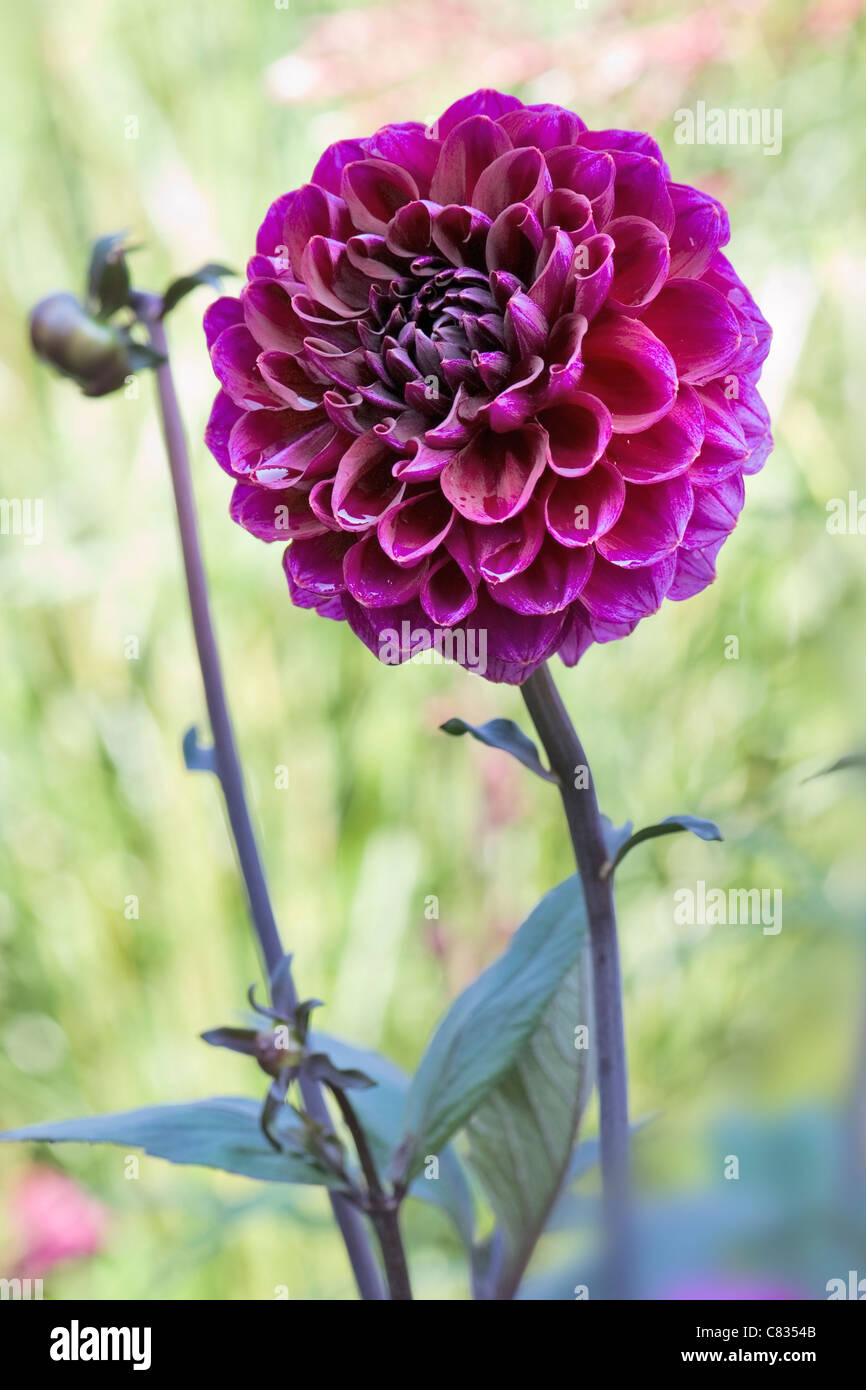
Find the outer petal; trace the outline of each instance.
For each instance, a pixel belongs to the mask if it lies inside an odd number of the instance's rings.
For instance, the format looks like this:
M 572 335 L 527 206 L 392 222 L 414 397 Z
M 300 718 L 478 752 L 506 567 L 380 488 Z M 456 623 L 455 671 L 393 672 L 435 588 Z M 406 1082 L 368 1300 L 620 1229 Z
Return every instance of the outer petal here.
M 725 538 L 733 529 L 744 502 L 744 486 L 742 474 L 737 473 L 714 487 L 695 487 L 693 513 L 683 539 L 683 546 L 687 549 L 701 549 Z
M 220 390 L 214 401 L 204 435 L 205 442 L 216 460 L 225 471 L 235 478 L 241 477 L 232 462 L 229 450 L 229 442 L 232 430 L 245 413 L 242 407 L 238 406 L 224 390 Z
M 484 115 L 495 121 L 509 111 L 521 108 L 522 104 L 518 99 L 490 88 L 483 88 L 453 103 L 436 122 L 433 128 L 434 135 L 444 140 L 453 128 L 468 117 L 476 115 Z
M 644 324 L 669 348 L 681 379 L 694 384 L 702 384 L 723 373 L 735 358 L 741 343 L 741 334 L 736 315 L 720 294 L 704 281 L 680 279 L 671 280 L 644 311 L 642 317 Z
M 698 390 L 704 411 L 705 423 L 705 435 L 701 450 L 689 473 L 690 480 L 696 484 L 712 485 L 723 480 L 741 469 L 749 455 L 749 447 L 741 424 L 731 402 L 726 400 L 720 386 L 714 383 Z
M 614 434 L 607 448 L 607 456 L 614 463 L 624 479 L 631 483 L 648 483 L 659 482 L 685 472 L 697 458 L 704 440 L 705 426 L 703 406 L 698 391 L 686 385 L 681 385 L 675 402 L 670 411 L 647 430 L 634 434 Z
M 307 538 L 324 534 L 328 528 L 310 511 L 307 494 L 295 489 L 276 491 L 238 482 L 233 493 L 230 506 L 231 518 L 259 539 L 269 542 L 299 538 Z
M 426 561 L 411 567 L 398 567 L 382 550 L 375 535 L 371 534 L 365 537 L 347 551 L 343 564 L 343 572 L 347 590 L 356 601 L 366 607 L 381 609 L 404 603 L 418 596 L 426 569 Z
M 346 552 L 354 542 L 355 538 L 332 532 L 328 532 L 322 536 L 293 541 L 286 551 L 284 562 L 287 573 L 301 589 L 322 598 L 331 597 L 344 592 L 343 562 Z
M 539 104 L 515 109 L 499 117 L 499 122 L 509 135 L 515 147 L 531 145 L 543 151 L 566 145 L 573 145 L 586 129 L 585 123 L 574 113 L 554 104 Z
M 443 555 L 429 566 L 420 591 L 421 604 L 427 614 L 436 625 L 442 627 L 454 627 L 469 615 L 476 606 L 477 598 L 476 589 L 457 562 L 447 555 Z
M 670 240 L 671 263 L 670 272 L 673 277 L 699 278 L 709 265 L 719 247 L 726 244 L 730 236 L 729 218 L 722 204 L 705 193 L 686 185 L 668 183 L 668 189 L 674 208 L 676 220 Z
M 613 564 L 627 568 L 640 568 L 657 563 L 675 550 L 682 540 L 692 512 L 693 504 L 692 487 L 687 477 L 681 475 L 660 483 L 637 486 L 629 483 L 624 507 L 618 521 L 597 543 L 598 552 Z
M 613 565 L 597 554 L 591 575 L 580 596 L 580 604 L 588 611 L 592 623 L 625 623 L 638 621 L 658 610 L 672 583 L 676 567 L 676 556 L 670 555 L 660 562 L 644 568 L 626 569 Z
M 552 536 L 548 536 L 535 559 L 527 568 L 513 578 L 500 583 L 490 590 L 494 600 L 518 613 L 529 615 L 547 615 L 561 612 L 572 604 L 585 586 L 593 566 L 594 550 L 589 546 L 578 549 L 565 549 Z
M 347 164 L 364 158 L 366 151 L 366 143 L 360 140 L 343 140 L 329 146 L 319 160 L 314 170 L 311 182 L 318 185 L 335 194 L 340 194 L 342 170 Z
M 613 274 L 608 303 L 611 308 L 627 312 L 636 312 L 644 308 L 658 293 L 668 276 L 670 257 L 670 251 L 666 235 L 653 223 L 642 217 L 631 216 L 613 219 L 608 225 L 607 233 L 614 241 Z

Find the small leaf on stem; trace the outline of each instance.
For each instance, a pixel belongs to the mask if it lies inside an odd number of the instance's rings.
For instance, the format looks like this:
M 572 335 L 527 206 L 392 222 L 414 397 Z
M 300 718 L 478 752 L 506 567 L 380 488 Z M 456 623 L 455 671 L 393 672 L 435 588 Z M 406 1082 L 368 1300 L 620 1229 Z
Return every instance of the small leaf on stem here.
M 601 871 L 601 877 L 605 879 L 610 877 L 629 851 L 637 845 L 647 840 L 683 831 L 687 831 L 706 841 L 722 841 L 724 837 L 716 824 L 709 820 L 689 815 L 675 815 L 640 830 L 620 841 L 619 845 L 614 854 L 610 856 Z M 622 833 L 613 831 L 615 837 Z
M 125 255 L 133 249 L 128 242 L 128 232 L 106 234 L 94 243 L 88 272 L 87 295 L 90 307 L 100 320 L 106 320 L 119 309 L 128 305 L 131 283 Z
M 832 764 L 806 778 L 803 782 L 809 782 L 840 771 L 853 769 L 862 770 L 866 769 L 866 751 L 859 751 L 842 756 Z
M 188 729 L 183 738 L 182 747 L 186 768 L 191 771 L 206 771 L 217 774 L 216 752 L 214 747 L 203 745 L 198 742 L 198 731 L 197 726 L 193 726 Z
M 221 288 L 221 278 L 225 276 L 233 276 L 237 273 L 230 268 L 217 263 L 208 263 L 191 273 L 178 278 L 169 285 L 163 296 L 160 318 L 164 318 L 181 300 L 198 287 L 209 286 L 219 292 Z
M 478 726 L 474 726 L 455 716 L 439 726 L 441 730 L 453 736 L 468 734 L 485 745 L 505 751 L 543 780 L 556 784 L 559 779 L 542 764 L 535 745 L 513 720 L 496 718 Z

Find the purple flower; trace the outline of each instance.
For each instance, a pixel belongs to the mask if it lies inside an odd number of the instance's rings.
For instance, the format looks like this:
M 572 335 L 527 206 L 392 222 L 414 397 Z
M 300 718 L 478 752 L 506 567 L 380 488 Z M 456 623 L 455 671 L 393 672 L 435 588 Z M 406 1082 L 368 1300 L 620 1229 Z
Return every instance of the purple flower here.
M 323 154 L 309 184 L 278 199 L 267 212 L 241 297 L 219 299 L 204 318 L 214 370 L 221 384 L 206 433 L 210 450 L 235 480 L 233 518 L 262 540 L 290 540 L 284 563 L 294 603 L 348 622 L 372 651 L 387 661 L 403 660 L 447 630 L 455 659 L 480 668 L 470 637 L 482 633 L 488 678 L 518 683 L 555 652 L 573 665 L 590 644 L 625 636 L 667 598 L 686 599 L 713 581 L 716 557 L 744 502 L 744 476 L 759 470 L 772 447 L 767 411 L 756 389 L 771 330 L 721 250 L 730 237 L 727 214 L 715 198 L 671 180 L 660 150 L 648 135 L 620 130 L 589 131 L 577 115 L 554 105 L 525 106 L 515 98 L 484 89 L 452 105 L 430 129 L 414 123 L 386 126 L 368 139 L 339 141 Z

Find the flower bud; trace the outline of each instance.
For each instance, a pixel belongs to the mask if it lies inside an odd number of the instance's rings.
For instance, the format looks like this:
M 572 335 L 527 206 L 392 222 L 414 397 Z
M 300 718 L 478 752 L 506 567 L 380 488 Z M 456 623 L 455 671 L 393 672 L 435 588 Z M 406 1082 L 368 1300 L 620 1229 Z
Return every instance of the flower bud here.
M 37 355 L 77 382 L 86 396 L 102 396 L 121 388 L 132 370 L 127 344 L 117 330 L 92 318 L 71 293 L 55 293 L 40 301 L 32 311 L 30 321 L 31 342 Z

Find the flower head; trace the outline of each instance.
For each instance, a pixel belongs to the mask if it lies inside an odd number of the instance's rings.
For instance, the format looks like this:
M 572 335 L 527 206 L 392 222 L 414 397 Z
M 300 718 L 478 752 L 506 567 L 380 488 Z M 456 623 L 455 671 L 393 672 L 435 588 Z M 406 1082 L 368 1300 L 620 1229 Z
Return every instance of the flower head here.
M 368 139 L 342 141 L 326 150 L 307 185 L 277 199 L 264 219 L 241 297 L 220 299 L 207 311 L 205 327 L 220 390 L 208 425 L 207 444 L 235 481 L 233 519 L 264 540 L 289 540 L 284 564 L 294 603 L 343 620 L 383 659 L 404 660 L 444 629 L 454 636 L 483 632 L 488 678 L 518 683 L 555 652 L 572 665 L 590 644 L 624 636 L 663 602 L 695 595 L 714 578 L 716 556 L 743 506 L 744 476 L 760 469 L 771 447 L 768 415 L 756 389 L 771 330 L 721 250 L 729 238 L 728 215 L 716 199 L 672 180 L 657 144 L 647 135 L 619 130 L 591 131 L 570 111 L 484 90 L 457 102 L 430 128 L 411 123 L 386 126 Z M 478 645 L 452 641 L 451 654 L 477 668 Z

